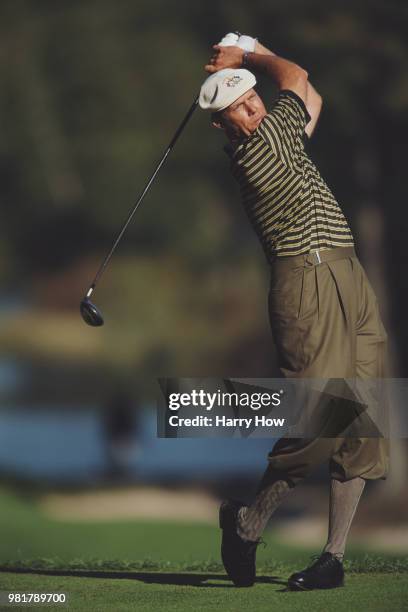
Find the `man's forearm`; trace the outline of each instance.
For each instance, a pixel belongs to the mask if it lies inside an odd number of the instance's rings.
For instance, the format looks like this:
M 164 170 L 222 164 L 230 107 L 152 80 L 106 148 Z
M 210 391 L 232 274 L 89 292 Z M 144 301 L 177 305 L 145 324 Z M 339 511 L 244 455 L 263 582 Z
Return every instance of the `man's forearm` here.
M 307 92 L 307 81 L 308 75 L 306 71 L 296 64 L 290 61 L 271 53 L 259 53 L 255 47 L 255 53 L 246 53 L 246 64 L 248 68 L 257 71 L 263 72 L 273 79 L 279 89 L 290 89 L 293 91 L 306 102 Z M 257 46 L 260 46 L 258 42 Z
M 310 137 L 313 132 L 319 117 L 322 105 L 322 98 L 309 81 L 307 81 L 306 94 L 305 99 L 301 96 L 304 101 L 311 119 L 305 129 L 306 134 Z M 261 55 L 265 55 L 277 57 L 274 53 L 265 47 L 258 41 L 256 41 L 255 48 L 255 53 Z

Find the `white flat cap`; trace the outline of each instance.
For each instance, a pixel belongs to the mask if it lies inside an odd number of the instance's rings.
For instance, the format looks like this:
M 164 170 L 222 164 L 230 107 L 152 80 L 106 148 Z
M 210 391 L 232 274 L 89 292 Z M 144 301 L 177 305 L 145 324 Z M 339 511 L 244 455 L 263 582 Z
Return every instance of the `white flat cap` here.
M 202 109 L 209 110 L 213 112 L 217 112 L 225 109 L 246 92 L 255 86 L 256 82 L 255 76 L 249 71 L 245 69 L 235 69 L 227 68 L 212 74 L 205 80 L 201 88 L 199 98 L 199 104 Z

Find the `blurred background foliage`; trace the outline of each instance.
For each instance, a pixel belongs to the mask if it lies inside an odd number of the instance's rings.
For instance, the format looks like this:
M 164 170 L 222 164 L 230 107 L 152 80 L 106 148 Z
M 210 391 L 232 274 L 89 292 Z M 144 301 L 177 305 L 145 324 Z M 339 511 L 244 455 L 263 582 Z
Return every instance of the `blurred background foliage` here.
M 212 3 L 156 0 L 76 1 L 65 2 L 4 0 L 1 4 L 0 102 L 1 116 L 0 167 L 2 212 L 0 257 L 1 301 L 0 338 L 4 354 L 55 364 L 97 364 L 136 376 L 140 382 L 163 375 L 185 376 L 204 375 L 266 376 L 276 374 L 266 306 L 268 270 L 260 247 L 247 221 L 223 151 L 223 135 L 209 128 L 209 116 L 197 111 L 144 202 L 95 294 L 107 320 L 104 329 L 88 329 L 79 317 L 78 304 L 106 251 L 193 99 L 205 75 L 203 68 L 213 43 L 234 29 L 257 36 L 267 47 L 303 65 L 325 101 L 320 124 L 310 144 L 311 153 L 350 219 L 361 257 L 379 294 L 387 326 L 392 332 L 395 374 L 407 375 L 408 329 L 404 299 L 408 292 L 407 275 L 401 273 L 408 227 L 406 207 L 406 140 L 408 93 L 408 5 L 392 0 L 266 2 L 261 0 Z M 274 87 L 262 80 L 259 87 L 268 105 L 275 99 Z

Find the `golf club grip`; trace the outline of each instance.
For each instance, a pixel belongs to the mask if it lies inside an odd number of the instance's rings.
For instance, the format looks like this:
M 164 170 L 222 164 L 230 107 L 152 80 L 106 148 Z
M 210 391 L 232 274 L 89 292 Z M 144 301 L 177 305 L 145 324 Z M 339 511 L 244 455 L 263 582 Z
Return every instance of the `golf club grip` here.
M 194 101 L 170 142 L 155 170 L 148 181 L 135 205 L 134 205 L 122 227 L 109 252 L 101 264 L 89 289 L 87 295 L 90 296 L 94 289 L 99 279 L 103 273 L 115 250 L 139 206 L 150 187 L 152 183 L 166 159 L 198 105 L 198 97 L 197 95 Z

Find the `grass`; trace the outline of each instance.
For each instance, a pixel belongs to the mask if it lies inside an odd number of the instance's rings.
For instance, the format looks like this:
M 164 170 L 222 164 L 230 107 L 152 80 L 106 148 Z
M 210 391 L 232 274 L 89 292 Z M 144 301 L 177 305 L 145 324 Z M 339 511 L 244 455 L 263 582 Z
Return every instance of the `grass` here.
M 3 491 L 0 496 L 0 590 L 37 591 L 43 592 L 66 591 L 69 598 L 68 610 L 112 611 L 121 610 L 184 612 L 199 608 L 204 611 L 219 610 L 235 612 L 250 609 L 259 612 L 278 608 L 283 611 L 330 610 L 351 612 L 359 608 L 375 612 L 408 610 L 408 558 L 399 556 L 379 555 L 366 556 L 362 551 L 353 551 L 346 563 L 347 576 L 346 588 L 320 592 L 294 593 L 284 591 L 288 574 L 307 565 L 311 551 L 287 547 L 269 532 L 265 538 L 268 546 L 259 548 L 258 563 L 258 581 L 253 589 L 237 589 L 227 580 L 219 560 L 219 530 L 209 525 L 164 523 L 144 521 L 74 523 L 53 521 L 42 515 L 33 502 L 25 502 L 9 492 Z M 43 610 L 59 610 L 62 606 L 48 606 Z
M 39 572 L 56 571 L 69 571 L 73 572 L 90 571 L 114 571 L 118 572 L 153 571 L 213 572 L 224 573 L 223 567 L 221 563 L 215 560 L 187 562 L 154 561 L 150 559 L 136 560 L 123 560 L 116 559 L 112 560 L 93 558 L 79 558 L 65 561 L 58 557 L 40 558 L 21 560 L 9 560 L 0 564 L 0 571 L 27 571 L 34 570 Z M 344 566 L 347 574 L 385 574 L 408 573 L 408 557 L 397 557 L 377 555 L 366 555 L 346 560 Z M 266 560 L 259 560 L 259 554 L 257 566 L 260 572 L 271 573 L 286 573 L 294 570 L 297 564 L 272 559 Z M 299 559 L 299 552 L 295 557 Z
M 137 572 L 122 573 L 88 572 L 72 574 L 62 572 L 57 575 L 3 573 L 1 577 L 3 590 L 54 592 L 68 592 L 68 610 L 102 611 L 107 610 L 137 610 L 143 612 L 162 610 L 167 612 L 192 610 L 236 612 L 249 609 L 257 612 L 270 611 L 277 607 L 280 611 L 302 612 L 306 610 L 350 612 L 360 608 L 372 612 L 399 612 L 407 609 L 408 593 L 408 582 L 405 575 L 352 575 L 348 578 L 346 588 L 318 592 L 300 593 L 286 592 L 282 576 L 275 577 L 260 575 L 256 585 L 249 589 L 235 589 L 223 575 L 207 572 L 203 573 Z M 47 606 L 46 610 L 59 610 L 61 606 Z

